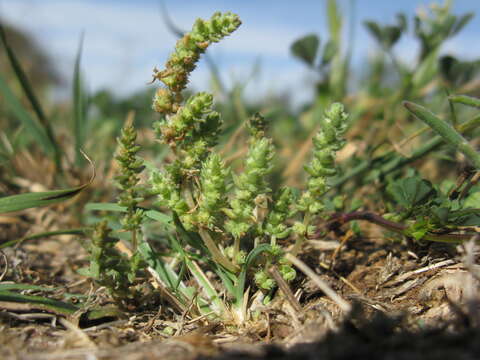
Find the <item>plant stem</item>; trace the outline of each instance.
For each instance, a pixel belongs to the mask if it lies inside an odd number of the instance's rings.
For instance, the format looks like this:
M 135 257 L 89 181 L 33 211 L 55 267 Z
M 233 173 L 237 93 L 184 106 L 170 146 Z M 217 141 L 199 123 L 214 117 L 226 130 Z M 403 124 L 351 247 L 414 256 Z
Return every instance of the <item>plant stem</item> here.
M 332 184 L 332 188 L 341 186 L 349 180 L 371 169 L 376 169 L 380 168 L 379 176 L 384 176 L 391 172 L 411 163 L 421 158 L 440 147 L 444 143 L 444 139 L 440 136 L 436 136 L 424 145 L 415 150 L 409 158 L 398 155 L 394 150 L 370 160 L 364 160 L 350 171 L 336 180 Z M 480 125 L 480 115 L 458 126 L 460 133 L 468 133 Z
M 132 230 L 132 239 L 131 237 L 132 249 L 132 250 L 134 254 L 137 250 L 138 245 L 137 236 L 137 232 L 136 230 Z
M 233 255 L 233 259 L 236 259 L 239 253 L 240 249 L 240 237 L 235 237 L 234 240 Z
M 328 230 L 333 230 L 350 221 L 357 220 L 361 220 L 371 222 L 391 231 L 407 236 L 408 236 L 407 231 L 410 226 L 388 220 L 379 215 L 369 211 L 357 211 L 359 212 L 343 213 L 339 213 L 332 215 L 326 226 Z M 458 243 L 469 240 L 470 239 L 477 234 L 476 232 L 463 234 L 454 233 L 444 234 L 438 234 L 430 232 L 423 236 L 422 240 L 432 241 L 437 242 Z
M 464 137 L 459 134 L 452 126 L 438 117 L 427 109 L 417 104 L 405 101 L 403 104 L 414 116 L 428 125 L 444 139 L 448 143 L 452 145 L 465 155 L 473 164 L 478 169 L 480 169 L 480 153 L 475 150 Z
M 199 234 L 204 242 L 205 246 L 207 247 L 211 254 L 213 260 L 218 263 L 231 272 L 236 273 L 239 267 L 234 264 L 227 258 L 226 258 L 218 248 L 208 232 L 204 229 L 199 229 Z

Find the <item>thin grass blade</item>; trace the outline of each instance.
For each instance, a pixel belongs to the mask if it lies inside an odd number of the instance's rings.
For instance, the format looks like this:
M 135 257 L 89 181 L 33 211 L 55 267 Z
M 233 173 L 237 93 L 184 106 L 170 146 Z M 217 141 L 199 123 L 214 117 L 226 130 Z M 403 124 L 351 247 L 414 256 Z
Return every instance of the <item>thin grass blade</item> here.
M 11 90 L 4 78 L 0 74 L 0 94 L 2 94 L 7 105 L 15 116 L 23 125 L 28 132 L 43 150 L 46 154 L 51 155 L 55 152 L 54 148 L 44 129 L 40 125 L 29 113 L 23 106 Z
M 66 189 L 41 192 L 28 193 L 4 197 L 0 198 L 0 214 L 17 211 L 25 209 L 49 205 L 65 201 L 75 196 L 90 185 L 95 177 L 95 169 L 94 165 L 88 157 L 87 155 L 82 152 L 82 155 L 89 161 L 92 166 L 93 171 L 90 179 L 87 183 L 74 187 Z
M 76 154 L 76 158 L 75 160 L 77 165 L 81 165 L 83 162 L 83 158 L 81 155 L 81 150 L 84 146 L 86 135 L 86 123 L 87 101 L 87 97 L 85 92 L 81 74 L 81 59 L 83 47 L 83 35 L 82 33 L 80 40 L 79 46 L 75 60 L 73 82 L 73 131 L 75 140 Z
M 56 140 L 51 125 L 44 112 L 40 103 L 37 98 L 31 85 L 24 71 L 13 50 L 9 44 L 3 27 L 0 23 L 0 40 L 6 51 L 7 56 L 11 65 L 20 84 L 36 115 L 38 120 L 42 126 L 53 150 L 54 158 L 57 169 L 61 172 L 61 149 Z
M 265 252 L 271 251 L 271 246 L 268 244 L 261 244 L 256 247 L 250 252 L 246 258 L 245 262 L 242 267 L 241 273 L 239 274 L 238 281 L 236 285 L 235 294 L 235 305 L 237 309 L 241 308 L 243 302 L 243 298 L 245 289 L 246 276 L 249 268 L 254 260 L 260 255 Z
M 43 232 L 31 235 L 16 239 L 5 242 L 0 245 L 0 249 L 2 249 L 30 240 L 47 237 L 59 235 L 83 235 L 87 234 L 90 229 L 88 228 L 75 228 L 77 229 L 56 230 L 58 231 Z
M 0 291 L 0 304 L 3 309 L 9 309 L 13 311 L 17 310 L 21 311 L 42 310 L 65 316 L 73 315 L 79 308 L 72 304 L 39 296 L 27 295 L 18 294 L 10 291 Z

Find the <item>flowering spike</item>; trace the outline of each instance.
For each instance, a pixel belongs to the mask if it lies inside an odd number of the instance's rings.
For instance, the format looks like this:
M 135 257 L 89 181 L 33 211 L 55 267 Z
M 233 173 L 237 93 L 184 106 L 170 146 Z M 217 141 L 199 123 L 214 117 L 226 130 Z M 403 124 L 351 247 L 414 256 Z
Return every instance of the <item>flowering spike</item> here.
M 314 150 L 313 151 L 313 157 L 310 163 L 304 167 L 309 176 L 307 186 L 307 190 L 302 196 L 298 204 L 298 209 L 304 211 L 315 214 L 323 209 L 323 204 L 319 199 L 325 192 L 329 190 L 328 178 L 336 175 L 335 160 L 336 152 L 342 148 L 345 143 L 343 136 L 348 126 L 348 115 L 345 113 L 343 105 L 339 103 L 333 103 L 325 112 L 322 128 L 313 139 Z

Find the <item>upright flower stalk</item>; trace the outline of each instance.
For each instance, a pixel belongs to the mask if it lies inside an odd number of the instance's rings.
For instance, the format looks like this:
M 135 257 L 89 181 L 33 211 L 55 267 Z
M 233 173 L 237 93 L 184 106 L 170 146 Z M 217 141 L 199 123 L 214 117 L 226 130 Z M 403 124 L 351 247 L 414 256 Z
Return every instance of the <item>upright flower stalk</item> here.
M 116 157 L 115 157 L 120 167 L 120 175 L 116 176 L 117 185 L 121 191 L 118 197 L 118 205 L 126 207 L 126 212 L 121 222 L 123 230 L 131 232 L 131 240 L 133 251 L 136 251 L 138 243 L 138 237 L 143 217 L 143 211 L 138 208 L 138 203 L 143 200 L 140 189 L 138 185 L 140 172 L 143 170 L 143 161 L 136 155 L 141 148 L 135 142 L 138 134 L 132 124 L 129 120 L 121 131 L 121 135 L 118 139 L 119 146 Z
M 189 256 L 208 255 L 201 260 L 213 266 L 213 270 L 226 285 L 234 299 L 233 310 L 241 319 L 245 318 L 245 293 L 247 277 L 255 282 L 258 289 L 269 292 L 276 288 L 276 282 L 268 272 L 273 264 L 287 282 L 295 278 L 296 272 L 285 257 L 285 251 L 276 241 L 288 237 L 293 233 L 297 233 L 297 241 L 293 251 L 297 252 L 308 229 L 310 217 L 318 215 L 323 209 L 322 197 L 328 189 L 327 180 L 335 174 L 335 154 L 344 144 L 343 135 L 347 127 L 347 117 L 341 104 L 334 104 L 326 111 L 322 129 L 314 139 L 313 159 L 305 168 L 309 176 L 307 188 L 298 200 L 295 190 L 289 188 L 271 189 L 269 178 L 273 175 L 275 151 L 272 140 L 267 135 L 267 121 L 259 114 L 252 115 L 247 124 L 249 135 L 248 150 L 241 173 L 233 175 L 220 156 L 213 151 L 223 124 L 220 114 L 214 110 L 213 96 L 205 92 L 195 93 L 184 101 L 182 92 L 187 85 L 189 76 L 200 56 L 211 43 L 216 42 L 233 32 L 240 24 L 238 17 L 230 13 L 215 13 L 209 21 L 197 20 L 191 31 L 185 35 L 177 42 L 175 52 L 171 55 L 162 71 L 155 70 L 154 77 L 165 85 L 156 92 L 153 101 L 153 109 L 162 115 L 154 125 L 159 142 L 169 146 L 174 156 L 172 160 L 160 170 L 153 171 L 150 180 L 152 192 L 158 196 L 158 204 L 174 213 L 181 222 L 176 224 L 181 239 L 197 250 L 188 253 L 185 263 L 196 279 L 206 279 L 198 271 Z M 303 222 L 293 223 L 298 211 L 304 214 Z M 210 294 L 215 293 L 214 288 L 202 280 L 200 286 L 210 288 Z
M 205 245 L 210 251 L 212 258 L 230 271 L 237 271 L 237 267 L 221 252 L 210 231 L 217 231 L 222 224 L 223 214 L 221 210 L 226 204 L 227 182 L 229 171 L 219 156 L 212 153 L 212 149 L 217 143 L 222 123 L 219 113 L 213 110 L 213 96 L 205 92 L 194 94 L 183 103 L 183 97 L 181 93 L 186 87 L 190 73 L 195 69 L 196 63 L 210 44 L 219 41 L 237 29 L 241 22 L 237 15 L 217 12 L 208 20 L 198 19 L 190 32 L 185 34 L 177 43 L 174 53 L 169 58 L 163 71 L 155 71 L 154 78 L 160 80 L 166 87 L 158 90 L 153 101 L 153 109 L 164 116 L 154 124 L 160 142 L 169 145 L 175 155 L 174 163 L 152 174 L 151 182 L 154 190 L 159 196 L 160 204 L 167 207 L 178 215 L 185 228 L 190 231 L 198 231 Z
M 297 234 L 297 240 L 291 253 L 296 254 L 300 249 L 301 244 L 309 231 L 309 225 L 311 217 L 318 214 L 325 208 L 321 198 L 330 188 L 328 180 L 337 174 L 335 163 L 336 152 L 342 148 L 345 144 L 344 134 L 348 126 L 348 116 L 344 109 L 343 105 L 339 103 L 333 103 L 325 112 L 322 124 L 322 127 L 313 139 L 313 150 L 312 159 L 305 169 L 308 174 L 307 189 L 302 195 L 297 205 L 298 210 L 304 212 L 304 219 L 303 223 L 296 223 L 294 229 Z

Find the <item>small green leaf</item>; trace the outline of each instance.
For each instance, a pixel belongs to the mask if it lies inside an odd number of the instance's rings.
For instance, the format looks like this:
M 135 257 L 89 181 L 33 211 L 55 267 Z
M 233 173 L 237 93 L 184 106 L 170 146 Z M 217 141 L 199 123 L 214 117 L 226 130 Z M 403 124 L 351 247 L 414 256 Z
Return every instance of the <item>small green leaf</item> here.
M 421 89 L 433 80 L 438 71 L 439 66 L 438 63 L 438 49 L 430 53 L 420 64 L 414 74 L 412 79 L 412 83 L 415 89 Z
M 295 41 L 291 46 L 291 51 L 293 55 L 304 61 L 309 66 L 313 67 L 316 57 L 320 41 L 317 35 L 313 34 L 309 34 Z
M 379 42 L 377 43 L 383 44 L 383 35 L 382 31 L 380 27 L 376 22 L 372 21 L 365 21 L 364 24 L 370 32 L 373 37 Z
M 387 187 L 388 192 L 398 204 L 408 209 L 410 209 L 425 202 L 431 198 L 436 192 L 431 183 L 417 176 L 413 177 L 402 179 L 389 184 Z
M 450 36 L 456 35 L 459 32 L 467 25 L 474 16 L 475 14 L 472 12 L 470 12 L 460 17 L 453 27 Z
M 404 14 L 397 14 L 397 21 L 398 25 L 389 25 L 381 26 L 377 23 L 372 21 L 365 21 L 364 24 L 370 32 L 384 49 L 390 49 L 400 38 L 407 25 L 406 18 Z
M 89 203 L 84 207 L 88 211 L 102 211 L 121 212 L 125 212 L 127 211 L 126 207 L 119 205 L 115 203 Z M 173 229 L 173 222 L 172 217 L 161 212 L 154 210 L 146 210 L 144 215 L 152 220 L 157 221 Z
M 337 45 L 333 41 L 329 40 L 324 47 L 321 62 L 322 60 L 322 65 L 325 65 L 331 62 L 334 57 L 337 53 L 338 47 L 337 49 Z

